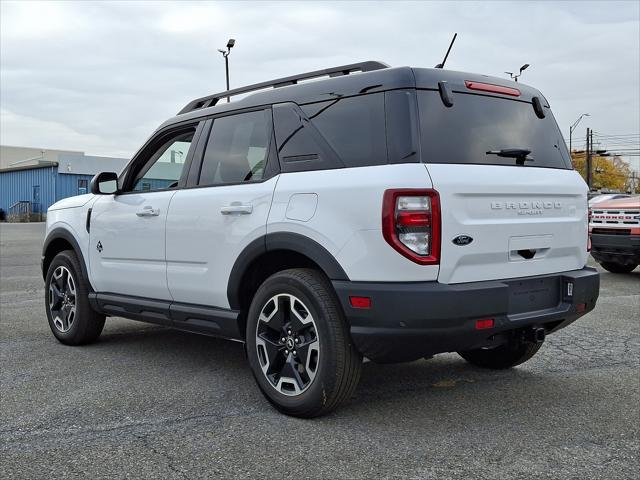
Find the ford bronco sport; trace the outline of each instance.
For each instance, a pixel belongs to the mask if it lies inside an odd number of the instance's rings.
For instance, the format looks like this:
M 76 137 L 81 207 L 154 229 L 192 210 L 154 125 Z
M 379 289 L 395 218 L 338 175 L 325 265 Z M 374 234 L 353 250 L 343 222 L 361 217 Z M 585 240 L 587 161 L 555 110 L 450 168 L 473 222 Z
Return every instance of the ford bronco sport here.
M 546 99 L 534 88 L 502 79 L 438 69 L 390 68 L 381 62 L 365 62 L 283 78 L 196 99 L 159 127 L 120 174 L 100 173 L 91 182 L 91 194 L 64 199 L 49 208 L 42 261 L 48 322 L 57 340 L 73 346 L 97 340 L 107 316 L 119 316 L 244 342 L 250 367 L 261 391 L 281 412 L 306 418 L 327 413 L 351 397 L 358 383 L 363 357 L 376 362 L 404 362 L 444 352 L 458 352 L 465 360 L 480 367 L 504 369 L 526 362 L 537 352 L 545 338 L 593 309 L 599 293 L 599 275 L 587 266 L 587 186 L 571 166 L 569 155 Z M 250 94 L 230 104 L 220 100 Z
M 589 227 L 592 247 L 591 254 L 602 267 L 612 273 L 628 273 L 634 270 L 640 263 L 640 196 L 633 196 L 627 198 L 615 199 L 597 203 L 591 207 L 589 213 L 590 220 Z

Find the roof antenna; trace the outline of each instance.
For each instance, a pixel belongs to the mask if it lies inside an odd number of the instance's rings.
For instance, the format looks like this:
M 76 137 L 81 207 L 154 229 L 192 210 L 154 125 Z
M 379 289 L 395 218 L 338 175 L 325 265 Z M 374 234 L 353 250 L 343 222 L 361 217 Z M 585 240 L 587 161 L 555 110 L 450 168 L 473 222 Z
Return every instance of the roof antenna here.
M 442 69 L 443 69 L 449 54 L 454 43 L 456 39 L 457 35 L 455 32 L 452 40 L 447 51 L 442 63 L 439 64 L 435 66 L 435 68 Z

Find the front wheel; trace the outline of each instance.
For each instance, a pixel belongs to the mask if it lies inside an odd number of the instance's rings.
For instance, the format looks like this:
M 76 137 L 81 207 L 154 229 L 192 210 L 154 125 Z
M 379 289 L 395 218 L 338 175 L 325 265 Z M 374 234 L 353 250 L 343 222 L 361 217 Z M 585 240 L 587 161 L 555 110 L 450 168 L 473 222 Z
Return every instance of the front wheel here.
M 639 265 L 635 264 L 624 264 L 612 262 L 602 262 L 601 265 L 603 268 L 612 273 L 630 273 Z
M 312 269 L 291 269 L 274 274 L 262 284 L 255 295 L 248 313 L 246 336 L 247 356 L 254 376 L 259 387 L 265 396 L 277 409 L 286 414 L 301 417 L 315 417 L 328 413 L 351 398 L 358 382 L 362 364 L 362 357 L 352 345 L 347 325 L 331 285 L 322 273 Z
M 83 276 L 79 261 L 75 253 L 68 249 L 56 255 L 49 266 L 45 282 L 45 306 L 49 325 L 53 334 L 61 343 L 69 345 L 79 345 L 89 343 L 96 340 L 101 333 L 105 322 L 105 316 L 97 313 L 91 308 L 88 298 L 89 288 L 87 279 Z

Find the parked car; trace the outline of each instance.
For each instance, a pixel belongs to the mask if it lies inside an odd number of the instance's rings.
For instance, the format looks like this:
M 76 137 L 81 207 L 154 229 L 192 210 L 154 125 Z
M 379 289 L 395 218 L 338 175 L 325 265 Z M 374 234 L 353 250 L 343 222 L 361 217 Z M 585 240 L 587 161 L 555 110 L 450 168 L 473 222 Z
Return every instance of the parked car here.
M 632 195 L 626 194 L 621 194 L 617 193 L 619 194 L 603 194 L 597 195 L 590 199 L 589 201 L 589 205 L 590 207 L 596 204 L 610 200 L 624 198 L 628 198 Z
M 630 197 L 601 202 L 590 208 L 590 222 L 589 226 L 591 242 L 591 253 L 594 259 L 607 270 L 613 273 L 628 273 L 634 270 L 640 263 L 640 196 L 628 196 Z
M 472 364 L 498 370 L 527 362 L 539 349 L 547 335 L 564 328 L 594 308 L 599 292 L 599 275 L 587 262 L 587 186 L 575 170 L 546 98 L 536 89 L 504 79 L 439 69 L 391 68 L 379 62 L 364 62 L 288 77 L 196 99 L 160 126 L 119 175 L 110 171 L 94 177 L 90 194 L 62 200 L 49 208 L 42 266 L 46 284 L 46 313 L 53 335 L 64 344 L 77 345 L 97 340 L 107 316 L 119 316 L 244 342 L 249 364 L 261 392 L 282 412 L 301 417 L 321 416 L 351 398 L 358 381 L 364 356 L 376 362 L 403 362 L 455 351 Z M 240 100 L 225 104 L 224 98 L 249 93 Z

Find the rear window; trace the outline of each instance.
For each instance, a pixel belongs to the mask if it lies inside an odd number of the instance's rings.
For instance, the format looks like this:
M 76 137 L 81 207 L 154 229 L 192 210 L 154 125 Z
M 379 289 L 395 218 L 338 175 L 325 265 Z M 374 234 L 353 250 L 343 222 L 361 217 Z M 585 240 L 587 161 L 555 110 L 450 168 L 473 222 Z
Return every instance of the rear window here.
M 418 91 L 418 97 L 422 158 L 424 162 L 431 163 L 501 165 L 516 166 L 516 158 L 504 158 L 487 152 L 508 149 L 524 149 L 532 151 L 529 155 L 534 160 L 525 162 L 527 167 L 542 167 L 564 169 L 572 169 L 566 146 L 550 110 L 544 106 L 546 116 L 542 119 L 538 118 L 531 103 L 527 102 L 473 94 L 454 93 L 454 103 L 452 107 L 445 107 L 437 91 Z

